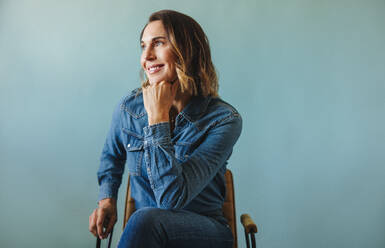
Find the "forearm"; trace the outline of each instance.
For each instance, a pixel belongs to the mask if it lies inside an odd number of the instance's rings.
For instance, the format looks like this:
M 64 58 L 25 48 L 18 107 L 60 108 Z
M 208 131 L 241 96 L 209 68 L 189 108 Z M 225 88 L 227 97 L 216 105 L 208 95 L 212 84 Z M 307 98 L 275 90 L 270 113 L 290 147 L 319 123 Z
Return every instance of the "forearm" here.
M 100 159 L 100 165 L 97 173 L 99 188 L 98 202 L 99 201 L 106 198 L 112 198 L 117 199 L 118 191 L 119 187 L 121 184 L 122 177 L 126 160 L 126 153 L 122 139 L 121 108 L 122 101 L 115 107 L 112 119 L 110 129 L 107 135 L 103 148 Z
M 237 119 L 233 118 L 228 122 L 220 124 L 207 132 L 205 139 L 198 146 L 187 160 L 182 163 L 175 155 L 175 150 L 171 140 L 169 128 L 169 123 L 161 123 L 144 128 L 145 160 L 148 173 L 148 177 L 159 207 L 162 208 L 182 208 L 186 205 L 201 192 L 224 165 L 231 153 L 232 148 L 239 136 L 241 125 Z

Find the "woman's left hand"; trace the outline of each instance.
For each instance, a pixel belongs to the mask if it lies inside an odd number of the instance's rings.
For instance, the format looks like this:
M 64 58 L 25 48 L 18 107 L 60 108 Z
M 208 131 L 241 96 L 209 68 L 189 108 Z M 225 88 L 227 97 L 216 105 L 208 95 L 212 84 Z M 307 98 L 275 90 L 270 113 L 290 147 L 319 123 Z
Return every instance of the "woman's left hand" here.
M 169 122 L 169 112 L 175 98 L 177 90 L 179 86 L 179 82 L 175 82 L 174 84 L 164 81 L 161 81 L 147 86 L 143 88 L 143 95 L 144 105 L 148 115 L 148 124 L 152 125 L 163 122 Z

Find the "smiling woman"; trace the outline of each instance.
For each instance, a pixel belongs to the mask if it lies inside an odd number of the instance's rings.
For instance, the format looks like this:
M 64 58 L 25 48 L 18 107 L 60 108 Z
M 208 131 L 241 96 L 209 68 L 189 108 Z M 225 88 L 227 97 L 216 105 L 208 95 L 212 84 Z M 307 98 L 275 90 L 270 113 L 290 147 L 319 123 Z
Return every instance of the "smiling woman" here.
M 141 33 L 140 38 L 141 46 L 143 51 L 141 60 L 142 68 L 148 77 L 148 67 L 144 64 L 146 55 L 144 52 L 147 45 L 151 45 L 155 47 L 161 46 L 160 51 L 164 51 L 168 60 L 173 60 L 172 66 L 174 66 L 176 72 L 181 86 L 182 91 L 188 90 L 191 95 L 217 96 L 218 86 L 217 74 L 211 59 L 211 54 L 208 39 L 200 25 L 195 20 L 190 17 L 180 13 L 171 16 L 170 13 L 178 13 L 171 11 L 160 11 L 152 14 L 149 19 L 149 23 L 145 26 Z M 157 49 L 150 47 L 150 53 Z M 143 83 L 149 83 L 150 76 Z
M 207 38 L 199 24 L 189 16 L 170 10 L 162 10 L 151 15 L 140 36 L 140 42 L 142 50 L 141 66 L 146 78 L 142 81 L 142 87 L 133 91 L 123 98 L 114 112 L 110 130 L 103 149 L 98 173 L 99 187 L 99 207 L 92 212 L 89 221 L 89 229 L 96 237 L 105 238 L 110 233 L 117 219 L 116 208 L 116 199 L 125 166 L 130 174 L 131 197 L 135 200 L 136 210 L 128 221 L 117 247 L 233 247 L 232 233 L 222 211 L 226 189 L 224 176 L 227 162 L 242 130 L 242 120 L 236 109 L 218 97 L 218 83 Z
M 152 22 L 147 25 L 142 34 L 141 43 L 142 53 L 141 58 L 141 62 L 142 68 L 146 73 L 149 83 L 152 84 L 159 82 L 163 80 L 170 82 L 176 80 L 176 75 L 175 64 L 176 60 L 173 52 L 171 43 L 167 38 L 167 34 L 165 29 L 161 21 L 157 20 Z

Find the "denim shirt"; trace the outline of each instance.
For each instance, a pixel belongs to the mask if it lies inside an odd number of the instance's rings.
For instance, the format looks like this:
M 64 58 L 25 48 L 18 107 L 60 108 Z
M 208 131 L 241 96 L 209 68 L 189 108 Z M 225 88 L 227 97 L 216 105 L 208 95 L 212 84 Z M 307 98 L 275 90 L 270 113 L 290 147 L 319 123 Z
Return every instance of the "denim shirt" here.
M 114 111 L 111 126 L 102 152 L 100 167 L 98 171 L 99 193 L 98 200 L 106 198 L 117 198 L 117 194 L 121 181 L 125 165 L 130 175 L 131 195 L 135 201 L 135 205 L 137 209 L 144 207 L 155 207 L 165 209 L 184 209 L 208 216 L 217 217 L 223 216 L 222 209 L 226 191 L 224 174 L 226 170 L 226 165 L 242 129 L 242 118 L 235 108 L 219 98 L 197 96 L 193 96 L 188 104 L 176 117 L 174 130 L 170 131 L 169 121 L 149 126 L 146 112 L 141 91 L 137 88 L 121 100 Z

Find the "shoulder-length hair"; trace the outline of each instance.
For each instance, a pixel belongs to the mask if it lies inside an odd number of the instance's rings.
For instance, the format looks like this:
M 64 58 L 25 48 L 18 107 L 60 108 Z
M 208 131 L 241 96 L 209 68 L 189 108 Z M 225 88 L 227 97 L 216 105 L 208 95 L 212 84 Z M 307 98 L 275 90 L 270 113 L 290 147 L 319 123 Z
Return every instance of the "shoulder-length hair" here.
M 191 17 L 173 10 L 162 10 L 152 14 L 149 18 L 148 22 L 143 29 L 140 36 L 140 41 L 141 39 L 145 28 L 150 22 L 160 20 L 162 23 L 165 29 L 172 48 L 173 53 L 176 59 L 176 64 L 175 64 L 177 76 L 179 80 L 182 92 L 187 90 L 191 95 L 210 96 L 218 96 L 218 80 L 216 71 L 212 61 L 208 38 L 199 24 Z M 143 79 L 144 72 L 141 68 L 142 85 L 146 85 L 149 81 Z

